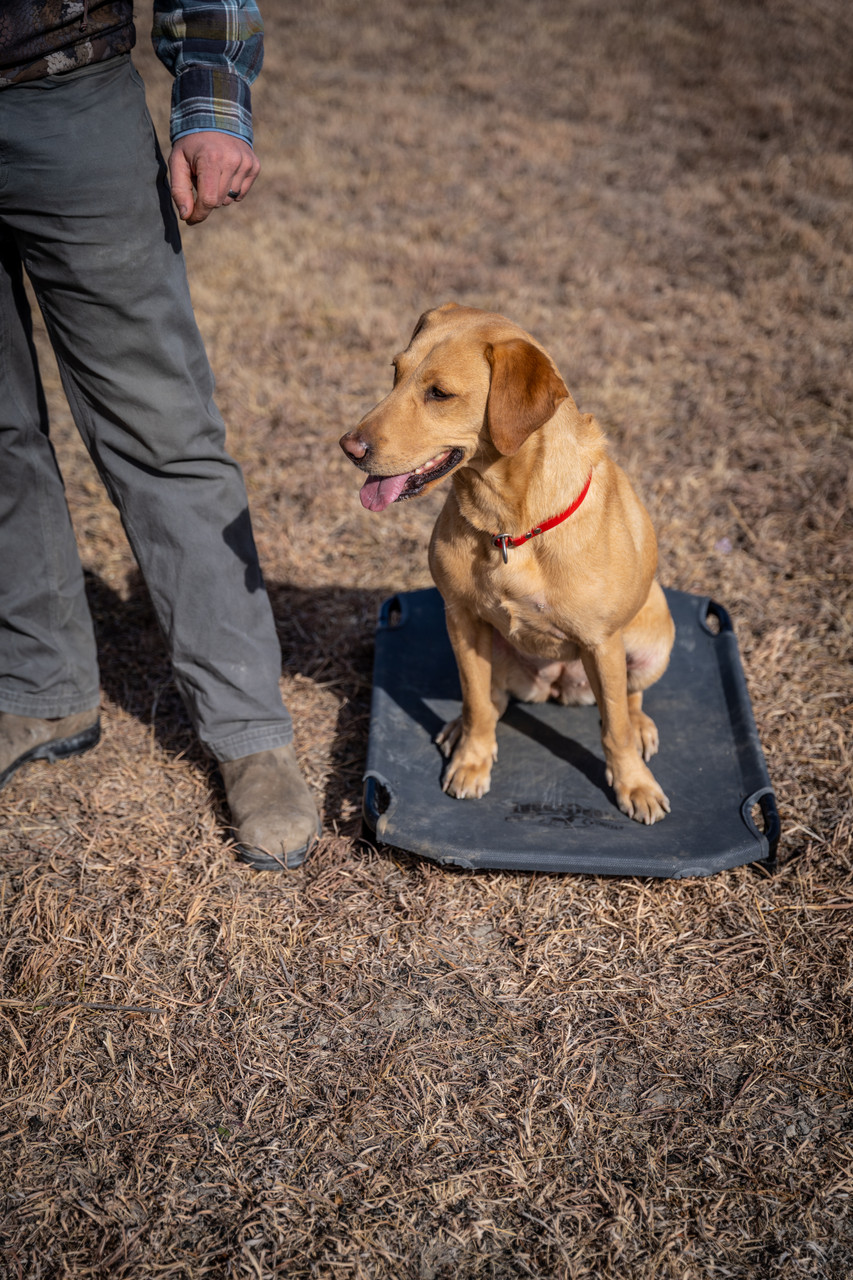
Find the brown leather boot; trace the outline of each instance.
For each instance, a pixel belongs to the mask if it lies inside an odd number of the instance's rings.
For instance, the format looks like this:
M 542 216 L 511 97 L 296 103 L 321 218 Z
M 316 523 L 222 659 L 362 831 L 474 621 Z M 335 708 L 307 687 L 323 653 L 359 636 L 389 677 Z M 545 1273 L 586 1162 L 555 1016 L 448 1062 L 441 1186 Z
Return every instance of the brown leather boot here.
M 31 761 L 44 760 L 50 762 L 83 752 L 95 746 L 100 738 L 100 722 L 97 708 L 61 718 L 49 719 L 33 718 L 0 711 L 0 788 L 10 779 L 19 767 Z
M 238 844 L 237 855 L 240 860 L 258 869 L 280 870 L 296 868 L 304 861 L 322 833 L 317 810 L 308 787 L 299 770 L 293 747 L 289 745 L 256 753 L 236 760 L 219 764 Z

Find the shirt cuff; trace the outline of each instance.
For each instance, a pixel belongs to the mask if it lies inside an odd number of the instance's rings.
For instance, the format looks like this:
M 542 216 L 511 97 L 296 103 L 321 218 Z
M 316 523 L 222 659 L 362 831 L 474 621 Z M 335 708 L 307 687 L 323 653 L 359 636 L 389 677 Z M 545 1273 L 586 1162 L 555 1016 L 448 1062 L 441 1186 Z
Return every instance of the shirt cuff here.
M 170 136 L 172 142 L 184 134 L 209 130 L 230 133 L 253 145 L 251 95 L 248 83 L 235 73 L 224 69 L 193 65 L 178 75 L 173 84 Z

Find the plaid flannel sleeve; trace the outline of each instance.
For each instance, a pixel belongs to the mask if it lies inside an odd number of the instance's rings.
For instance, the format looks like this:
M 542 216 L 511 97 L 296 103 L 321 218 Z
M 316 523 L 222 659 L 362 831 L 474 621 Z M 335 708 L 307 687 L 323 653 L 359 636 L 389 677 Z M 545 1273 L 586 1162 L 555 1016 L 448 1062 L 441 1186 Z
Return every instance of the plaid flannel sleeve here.
M 251 145 L 253 141 L 250 86 L 260 71 L 263 59 L 263 22 L 254 0 L 155 0 L 152 38 L 157 55 L 174 76 L 170 135 L 172 142 L 185 134 L 207 130 L 226 132 L 242 138 Z

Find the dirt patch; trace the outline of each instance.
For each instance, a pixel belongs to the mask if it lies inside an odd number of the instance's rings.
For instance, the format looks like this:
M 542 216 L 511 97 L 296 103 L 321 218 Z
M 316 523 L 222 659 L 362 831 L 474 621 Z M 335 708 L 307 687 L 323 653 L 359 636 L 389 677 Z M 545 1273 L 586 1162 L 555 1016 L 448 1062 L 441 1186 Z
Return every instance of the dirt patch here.
M 846 2 L 555 3 L 288 4 L 266 0 L 267 63 L 254 95 L 263 175 L 248 201 L 184 236 L 193 290 L 234 452 L 245 467 L 259 546 L 284 649 L 283 693 L 295 716 L 298 752 L 324 812 L 327 837 L 303 870 L 285 878 L 253 874 L 232 859 L 216 777 L 195 743 L 173 687 L 157 627 L 116 518 L 76 437 L 53 370 L 44 357 L 55 438 L 88 577 L 102 660 L 105 738 L 94 756 L 20 772 L 3 794 L 2 1245 L 9 1277 L 575 1277 L 846 1277 L 853 1270 L 851 1080 L 850 448 L 853 250 L 850 48 L 853 24 Z M 358 478 L 335 441 L 390 385 L 390 362 L 425 307 L 452 299 L 504 311 L 552 351 L 582 409 L 597 414 L 657 522 L 664 583 L 715 597 L 732 613 L 783 823 L 782 869 L 771 879 L 747 867 L 703 881 L 660 882 L 455 873 L 359 840 L 375 609 L 387 594 L 429 584 L 425 549 L 440 494 L 371 517 L 359 507 Z M 139 58 L 162 137 L 170 84 L 150 53 L 141 21 Z

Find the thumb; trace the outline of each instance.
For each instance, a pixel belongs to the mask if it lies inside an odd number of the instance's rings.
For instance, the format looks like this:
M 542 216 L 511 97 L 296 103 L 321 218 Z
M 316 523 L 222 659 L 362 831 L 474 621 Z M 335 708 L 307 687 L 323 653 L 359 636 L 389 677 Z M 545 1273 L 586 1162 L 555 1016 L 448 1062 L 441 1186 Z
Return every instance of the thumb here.
M 185 221 L 192 214 L 194 207 L 194 198 L 192 180 L 192 171 L 189 161 L 180 144 L 176 144 L 170 155 L 169 166 L 171 194 L 181 219 Z

